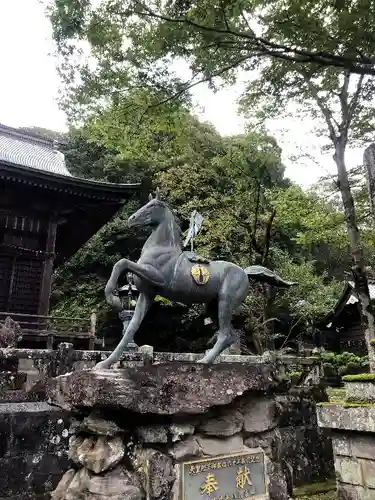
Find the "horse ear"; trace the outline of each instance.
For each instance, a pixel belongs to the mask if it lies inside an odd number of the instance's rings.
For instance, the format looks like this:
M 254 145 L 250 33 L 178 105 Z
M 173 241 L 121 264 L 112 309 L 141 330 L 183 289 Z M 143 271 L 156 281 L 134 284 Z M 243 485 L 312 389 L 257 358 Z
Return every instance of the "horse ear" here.
M 150 193 L 148 198 L 150 202 L 153 198 L 153 197 L 151 193 Z
M 160 190 L 158 186 L 156 189 L 156 199 L 159 200 L 160 198 Z

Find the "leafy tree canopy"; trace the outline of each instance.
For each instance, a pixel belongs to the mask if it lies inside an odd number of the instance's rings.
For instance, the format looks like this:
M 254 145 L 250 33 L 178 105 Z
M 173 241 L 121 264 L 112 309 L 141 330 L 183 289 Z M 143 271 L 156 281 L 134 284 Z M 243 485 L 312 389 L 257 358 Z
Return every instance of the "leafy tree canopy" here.
M 256 287 L 244 307 L 249 332 L 260 332 L 281 311 L 289 311 L 290 319 L 298 328 L 329 310 L 336 299 L 341 285 L 320 271 L 325 267 L 328 251 L 335 251 L 340 241 L 340 216 L 315 193 L 305 193 L 285 178 L 280 149 L 273 138 L 258 132 L 231 137 L 221 137 L 211 125 L 200 122 L 182 107 L 178 119 L 164 131 L 162 147 L 136 149 L 135 145 L 118 139 L 117 130 L 121 130 L 122 117 L 115 111 L 112 115 L 110 110 L 88 123 L 80 132 L 74 131 L 68 138 L 65 154 L 67 163 L 72 172 L 77 175 L 116 182 L 130 178 L 140 180 L 148 179 L 151 184 L 159 186 L 167 201 L 176 209 L 185 229 L 192 209 L 198 209 L 205 217 L 203 229 L 196 241 L 196 250 L 213 258 L 226 258 L 244 266 L 257 262 L 270 266 L 287 278 L 298 281 L 299 285 L 290 296 L 291 300 L 289 305 L 283 294 L 278 294 L 266 311 L 262 291 Z M 136 261 L 146 234 L 129 232 L 126 226 L 126 219 L 145 199 L 138 199 L 131 202 L 63 267 L 57 270 L 55 277 L 55 312 L 62 314 L 87 314 L 95 305 L 101 313 L 101 328 L 108 329 L 110 324 L 116 325 L 115 315 L 106 308 L 103 298 L 103 288 L 113 263 L 124 255 Z M 180 336 L 191 338 L 199 328 L 196 322 L 198 311 L 186 309 L 181 321 L 181 313 L 169 326 L 174 329 L 179 328 Z M 160 139 L 158 127 L 144 122 L 143 141 L 149 145 Z M 172 330 L 164 339 L 166 348 L 177 348 Z M 319 238 L 304 239 L 305 229 L 319 235 L 319 220 L 323 231 Z M 335 238 L 329 236 L 331 229 L 338 232 Z M 320 249 L 323 242 L 328 246 L 324 252 Z M 337 261 L 331 266 L 339 267 Z M 211 337 L 211 332 L 202 334 Z
M 323 0 L 240 0 L 221 1 L 211 0 L 189 1 L 171 0 L 167 2 L 131 0 L 103 0 L 97 3 L 86 0 L 49 0 L 47 4 L 55 38 L 62 59 L 60 69 L 69 86 L 66 102 L 71 109 L 72 99 L 80 105 L 80 111 L 98 109 L 110 101 L 119 101 L 125 92 L 141 88 L 152 89 L 151 101 L 166 101 L 172 96 L 182 98 L 187 90 L 201 81 L 207 81 L 214 88 L 216 76 L 228 83 L 234 82 L 237 70 L 251 71 L 261 66 L 267 67 L 270 62 L 292 62 L 309 72 L 322 67 L 332 67 L 360 74 L 375 74 L 373 29 L 375 18 L 375 8 L 372 1 L 336 0 L 330 3 Z M 191 78 L 181 79 L 174 70 L 175 59 L 187 62 L 191 72 Z

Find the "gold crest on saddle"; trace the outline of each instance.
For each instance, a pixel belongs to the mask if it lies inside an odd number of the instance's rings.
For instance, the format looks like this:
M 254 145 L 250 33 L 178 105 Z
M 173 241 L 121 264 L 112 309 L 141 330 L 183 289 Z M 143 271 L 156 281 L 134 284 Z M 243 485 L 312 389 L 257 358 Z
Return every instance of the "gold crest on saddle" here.
M 210 277 L 210 274 L 208 268 L 199 264 L 195 264 L 191 269 L 191 274 L 195 282 L 199 285 L 203 285 L 207 283 Z

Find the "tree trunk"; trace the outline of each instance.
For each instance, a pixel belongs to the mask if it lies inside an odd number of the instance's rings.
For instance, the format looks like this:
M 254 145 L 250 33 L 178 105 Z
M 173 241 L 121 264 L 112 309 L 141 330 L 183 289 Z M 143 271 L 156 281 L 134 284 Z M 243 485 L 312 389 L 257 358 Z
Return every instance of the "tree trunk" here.
M 364 159 L 364 165 L 366 168 L 366 172 L 368 191 L 371 208 L 374 219 L 375 219 L 375 144 L 372 144 L 366 148 L 364 154 L 363 161 Z
M 370 298 L 368 283 L 360 240 L 360 236 L 356 220 L 356 215 L 354 203 L 349 183 L 345 161 L 345 150 L 346 140 L 342 137 L 336 142 L 335 149 L 334 159 L 337 166 L 338 178 L 338 182 L 343 204 L 351 253 L 353 261 L 352 271 L 356 291 L 358 295 L 362 311 L 363 326 L 369 357 L 370 371 L 375 373 L 375 351 L 370 342 L 375 336 L 375 325 L 372 305 Z

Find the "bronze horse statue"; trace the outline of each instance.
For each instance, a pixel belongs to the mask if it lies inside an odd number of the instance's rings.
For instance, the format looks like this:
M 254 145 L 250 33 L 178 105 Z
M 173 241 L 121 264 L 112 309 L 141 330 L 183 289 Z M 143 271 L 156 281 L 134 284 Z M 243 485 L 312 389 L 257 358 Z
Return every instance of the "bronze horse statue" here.
M 110 277 L 105 288 L 106 302 L 121 310 L 121 302 L 116 292 L 118 279 L 123 272 L 134 273 L 134 282 L 140 293 L 133 316 L 119 344 L 107 359 L 95 365 L 97 369 L 108 368 L 120 359 L 128 344 L 133 341 L 134 336 L 151 305 L 156 295 L 187 304 L 205 303 L 210 317 L 215 317 L 218 327 L 216 343 L 199 362 L 212 363 L 222 351 L 231 346 L 238 338 L 231 324 L 232 315 L 235 309 L 241 305 L 249 291 L 249 279 L 265 282 L 280 287 L 287 287 L 294 284 L 285 281 L 263 266 L 253 266 L 243 269 L 233 263 L 224 261 L 209 261 L 191 252 L 185 252 L 182 248 L 182 234 L 179 222 L 167 204 L 161 200 L 159 190 L 157 190 L 155 199 L 150 195 L 149 202 L 128 218 L 129 228 L 147 226 L 152 228 L 152 232 L 143 247 L 140 258 L 136 263 L 125 258 L 118 261 L 114 266 Z

